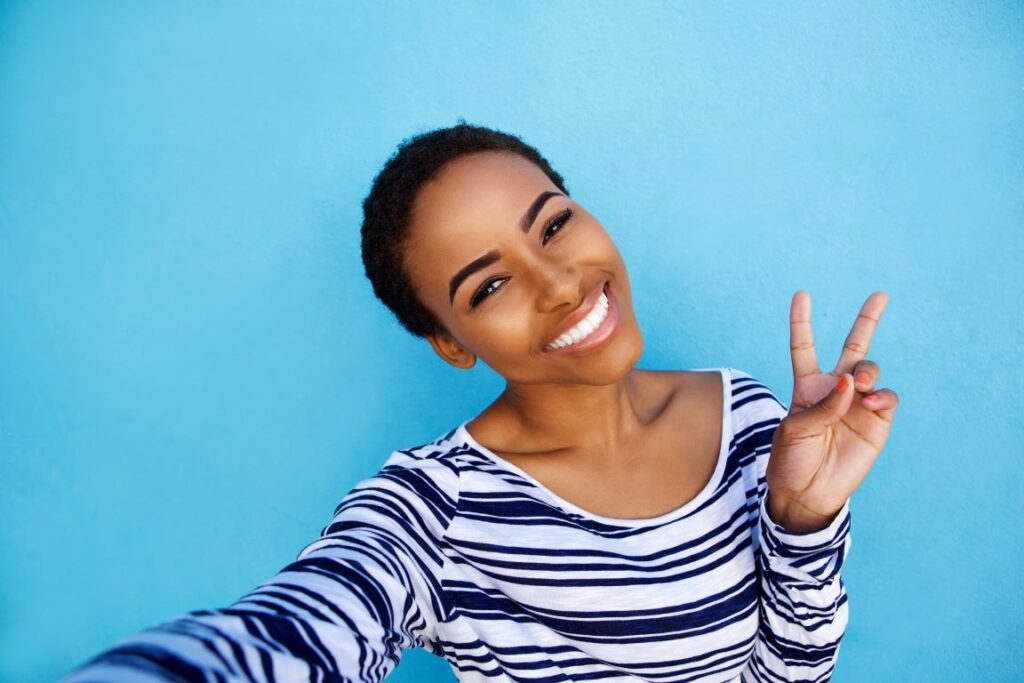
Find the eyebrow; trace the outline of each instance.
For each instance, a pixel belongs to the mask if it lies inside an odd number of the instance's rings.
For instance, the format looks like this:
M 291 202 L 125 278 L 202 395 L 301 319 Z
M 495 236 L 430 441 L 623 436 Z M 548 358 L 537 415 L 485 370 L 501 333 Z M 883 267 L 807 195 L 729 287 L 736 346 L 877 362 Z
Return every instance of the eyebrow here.
M 500 259 L 500 252 L 496 250 L 491 250 L 460 269 L 450 280 L 449 289 L 450 304 L 453 304 L 456 291 L 463 281 L 473 274 Z M 554 196 L 566 196 L 562 193 L 557 191 L 544 191 L 535 198 L 519 221 L 519 227 L 524 233 L 528 232 L 544 204 L 548 199 Z

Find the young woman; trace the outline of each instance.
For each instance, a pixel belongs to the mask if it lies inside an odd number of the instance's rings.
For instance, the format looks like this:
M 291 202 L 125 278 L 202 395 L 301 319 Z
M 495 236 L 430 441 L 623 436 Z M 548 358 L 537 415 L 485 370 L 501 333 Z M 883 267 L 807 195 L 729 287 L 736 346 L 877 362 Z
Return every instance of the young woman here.
M 120 641 L 68 676 L 65 681 L 380 681 L 397 665 L 403 649 L 420 646 L 448 660 L 460 681 L 827 681 L 834 666 L 849 613 L 840 570 L 850 546 L 849 500 L 886 443 L 898 400 L 894 391 L 876 388 L 880 366 L 864 357 L 888 297 L 877 291 L 864 303 L 832 372 L 819 371 L 811 332 L 809 296 L 801 290 L 792 298 L 790 327 L 794 390 L 789 409 L 751 375 L 731 367 L 662 372 L 635 368 L 643 345 L 624 261 L 599 221 L 571 197 L 562 178 L 538 152 L 515 136 L 463 123 L 408 139 L 382 169 L 364 203 L 363 259 L 375 292 L 410 333 L 425 339 L 445 362 L 467 370 L 479 359 L 506 378 L 505 390 L 478 415 L 425 444 L 394 451 L 376 476 L 362 481 L 343 498 L 330 525 L 281 572 L 227 608 L 192 612 Z

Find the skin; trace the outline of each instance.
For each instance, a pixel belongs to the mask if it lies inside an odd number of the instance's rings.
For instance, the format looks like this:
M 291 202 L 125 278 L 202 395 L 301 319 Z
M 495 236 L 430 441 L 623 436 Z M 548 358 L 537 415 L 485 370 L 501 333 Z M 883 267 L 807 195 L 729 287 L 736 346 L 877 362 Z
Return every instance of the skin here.
M 811 303 L 809 294 L 801 289 L 792 298 L 790 313 L 790 341 L 794 386 L 789 413 L 776 430 L 766 476 L 769 493 L 769 515 L 787 529 L 801 534 L 823 528 L 833 521 L 845 502 L 863 481 L 886 443 L 899 401 L 895 391 L 875 388 L 881 371 L 877 363 L 865 359 L 871 340 L 889 298 L 885 292 L 875 292 L 865 301 L 846 339 L 835 367 L 826 374 L 818 366 L 810 319 Z
M 718 458 L 721 389 L 703 373 L 658 372 L 636 369 L 644 341 L 634 313 L 628 275 L 621 254 L 599 221 L 569 196 L 548 198 L 527 234 L 518 229 L 520 217 L 540 193 L 558 188 L 538 167 L 516 154 L 480 151 L 450 162 L 416 197 L 404 265 L 421 302 L 433 313 L 445 330 L 426 338 L 439 357 L 456 368 L 469 369 L 480 359 L 506 380 L 503 393 L 467 426 L 477 440 L 551 482 L 573 491 L 570 501 L 587 500 L 622 517 L 651 516 L 650 506 L 675 508 L 679 490 L 695 494 L 709 477 L 709 457 Z M 789 531 L 806 532 L 825 527 L 864 477 L 885 441 L 897 400 L 893 391 L 872 389 L 879 375 L 878 364 L 862 359 L 887 298 L 883 292 L 873 293 L 863 308 L 835 370 L 821 374 L 815 359 L 809 319 L 810 297 L 802 291 L 794 295 L 790 314 L 795 389 L 790 412 L 776 431 L 768 474 L 770 516 Z M 607 279 L 619 310 L 618 328 L 605 344 L 581 356 L 553 353 L 544 349 L 570 314 Z M 449 281 L 460 268 L 495 248 L 503 257 L 466 279 L 449 302 Z M 868 380 L 839 394 L 834 390 L 842 375 L 863 372 Z M 695 443 L 693 457 L 679 457 L 678 436 L 681 430 Z M 571 207 L 573 216 L 545 236 L 550 221 Z M 490 280 L 490 294 L 472 308 L 471 297 Z
M 632 309 L 628 275 L 619 251 L 597 219 L 569 197 L 554 197 L 546 201 L 528 235 L 519 230 L 518 223 L 526 208 L 542 191 L 558 189 L 537 166 L 517 155 L 487 152 L 464 156 L 448 165 L 436 180 L 423 186 L 416 198 L 405 264 L 421 302 L 435 315 L 448 333 L 427 337 L 437 354 L 454 367 L 469 369 L 479 359 L 505 378 L 506 388 L 490 411 L 501 414 L 511 431 L 532 435 L 537 451 L 576 446 L 613 449 L 642 426 L 636 405 L 638 388 L 629 375 L 642 353 L 643 339 Z M 548 353 L 542 349 L 568 314 L 579 306 L 583 297 L 607 278 L 619 304 L 620 322 L 613 341 L 593 353 L 575 357 Z M 503 259 L 468 278 L 458 290 L 452 307 L 449 301 L 448 281 L 459 268 L 492 249 L 500 249 Z M 469 306 L 472 293 L 483 283 L 496 275 L 508 278 L 474 310 Z M 574 217 L 542 245 L 542 227 L 567 207 L 574 209 Z

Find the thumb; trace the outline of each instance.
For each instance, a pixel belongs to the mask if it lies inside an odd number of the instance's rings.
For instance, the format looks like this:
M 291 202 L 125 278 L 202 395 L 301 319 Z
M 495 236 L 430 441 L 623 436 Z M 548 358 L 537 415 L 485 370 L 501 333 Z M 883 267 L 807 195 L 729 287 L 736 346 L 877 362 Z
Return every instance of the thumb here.
M 844 373 L 838 382 L 828 394 L 815 404 L 804 410 L 789 417 L 792 422 L 791 426 L 806 434 L 815 434 L 825 427 L 833 424 L 841 419 L 849 409 L 852 404 L 855 394 L 853 386 L 854 382 L 851 373 Z

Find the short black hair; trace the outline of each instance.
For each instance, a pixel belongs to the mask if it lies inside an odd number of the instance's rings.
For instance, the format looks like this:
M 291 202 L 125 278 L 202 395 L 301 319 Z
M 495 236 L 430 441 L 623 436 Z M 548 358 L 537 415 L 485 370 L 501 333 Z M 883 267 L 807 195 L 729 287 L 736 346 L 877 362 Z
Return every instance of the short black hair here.
M 537 165 L 565 195 L 570 196 L 563 179 L 537 150 L 512 134 L 485 127 L 468 124 L 460 118 L 455 126 L 428 131 L 405 139 L 380 170 L 362 204 L 364 217 L 361 229 L 362 257 L 366 274 L 372 285 L 374 293 L 392 312 L 403 327 L 414 336 L 421 337 L 446 330 L 419 300 L 404 265 L 403 259 L 409 235 L 412 207 L 417 193 L 424 183 L 438 176 L 442 168 L 451 161 L 468 154 L 486 151 L 512 152 Z

